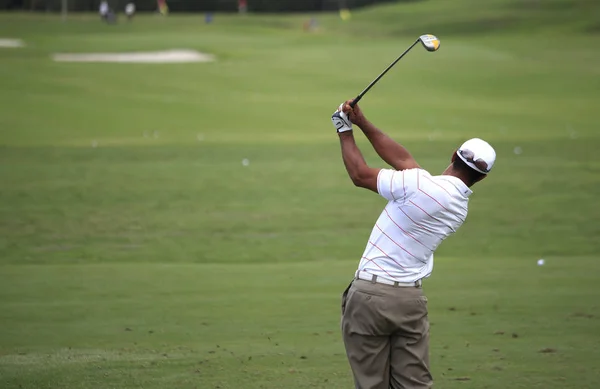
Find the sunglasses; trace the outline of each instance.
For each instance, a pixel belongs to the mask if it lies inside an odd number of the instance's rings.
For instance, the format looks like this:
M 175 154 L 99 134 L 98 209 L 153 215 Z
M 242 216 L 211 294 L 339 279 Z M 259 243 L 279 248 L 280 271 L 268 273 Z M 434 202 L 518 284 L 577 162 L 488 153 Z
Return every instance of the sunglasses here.
M 483 172 L 487 173 L 491 170 L 488 167 L 488 166 L 487 162 L 480 158 L 476 160 L 474 160 L 475 155 L 474 154 L 471 150 L 465 149 L 464 150 L 460 150 L 458 151 L 463 158 L 468 162 L 473 163 L 477 168 Z

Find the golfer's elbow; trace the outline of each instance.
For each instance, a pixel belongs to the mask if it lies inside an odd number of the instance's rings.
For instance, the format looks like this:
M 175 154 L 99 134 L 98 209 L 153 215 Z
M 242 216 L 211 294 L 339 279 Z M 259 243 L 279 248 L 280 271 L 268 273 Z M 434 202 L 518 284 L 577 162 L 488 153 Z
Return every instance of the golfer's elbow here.
M 355 187 L 361 187 L 361 180 L 359 176 L 354 175 L 350 175 L 350 178 Z
M 369 176 L 368 176 L 367 172 L 358 170 L 356 171 L 348 172 L 350 178 L 352 182 L 356 187 L 360 187 L 362 188 L 366 187 L 367 184 L 369 180 Z

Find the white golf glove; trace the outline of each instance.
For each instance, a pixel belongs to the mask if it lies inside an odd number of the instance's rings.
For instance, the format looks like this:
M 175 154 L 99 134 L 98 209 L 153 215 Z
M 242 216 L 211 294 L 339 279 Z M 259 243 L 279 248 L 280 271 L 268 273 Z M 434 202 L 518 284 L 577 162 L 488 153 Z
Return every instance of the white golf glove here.
M 335 128 L 338 133 L 340 133 L 348 131 L 352 131 L 352 123 L 346 114 L 342 110 L 343 104 L 341 104 L 336 112 L 332 116 L 332 121 Z

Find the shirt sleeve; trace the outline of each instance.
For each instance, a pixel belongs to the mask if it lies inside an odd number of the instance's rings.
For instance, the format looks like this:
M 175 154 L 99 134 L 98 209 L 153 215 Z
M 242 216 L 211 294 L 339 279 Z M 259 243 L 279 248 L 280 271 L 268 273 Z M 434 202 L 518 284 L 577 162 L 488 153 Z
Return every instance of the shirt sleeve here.
M 415 168 L 406 170 L 398 171 L 391 169 L 381 169 L 378 175 L 377 184 L 378 193 L 383 197 L 389 201 L 397 201 L 403 203 L 413 196 L 412 195 L 418 191 L 419 183 L 419 177 L 422 169 Z

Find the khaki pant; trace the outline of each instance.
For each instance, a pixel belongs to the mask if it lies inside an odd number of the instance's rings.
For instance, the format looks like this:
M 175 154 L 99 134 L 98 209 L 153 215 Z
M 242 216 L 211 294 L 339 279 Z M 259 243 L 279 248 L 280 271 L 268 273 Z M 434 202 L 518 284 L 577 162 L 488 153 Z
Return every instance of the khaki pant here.
M 397 287 L 355 279 L 342 296 L 342 333 L 348 359 L 354 375 L 355 387 L 359 389 L 412 389 L 431 388 L 433 380 L 429 370 L 429 327 L 427 305 L 427 300 L 421 288 L 413 287 Z

